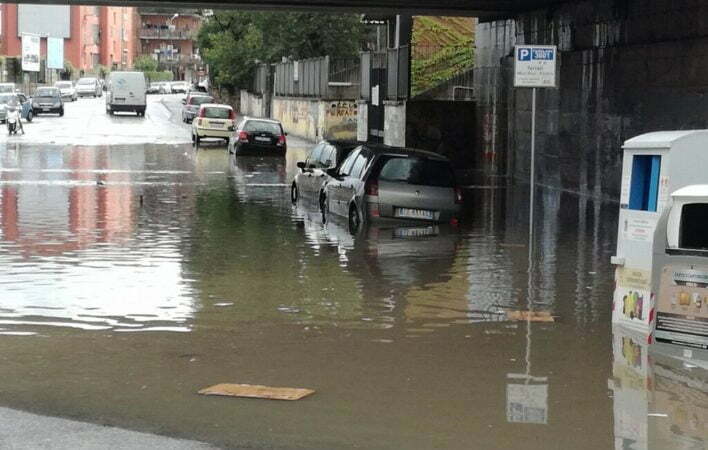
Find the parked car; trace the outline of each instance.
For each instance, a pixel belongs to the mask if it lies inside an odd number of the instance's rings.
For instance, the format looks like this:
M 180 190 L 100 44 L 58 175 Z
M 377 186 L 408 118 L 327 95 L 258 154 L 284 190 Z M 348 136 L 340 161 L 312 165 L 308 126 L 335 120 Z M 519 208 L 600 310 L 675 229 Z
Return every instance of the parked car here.
M 312 149 L 305 160 L 297 163 L 299 170 L 295 176 L 291 188 L 291 196 L 293 203 L 302 197 L 311 200 L 319 201 L 325 185 L 330 179 L 327 170 L 339 168 L 341 164 L 351 151 L 361 144 L 355 141 L 322 141 Z
M 65 100 L 76 101 L 77 97 L 76 89 L 71 81 L 58 81 L 53 85 L 61 91 L 62 100 L 67 99 Z
M 160 88 L 161 84 L 158 82 L 153 82 L 148 85 L 146 92 L 148 94 L 159 94 L 160 92 Z
M 250 152 L 257 154 L 266 154 L 275 152 L 283 155 L 287 150 L 287 143 L 286 139 L 287 133 L 285 133 L 280 122 L 276 120 L 245 117 L 240 122 L 230 137 L 228 147 L 230 153 L 239 154 Z
M 36 116 L 42 113 L 54 113 L 64 116 L 64 105 L 60 89 L 56 87 L 38 87 L 35 92 L 32 98 L 32 108 Z
M 168 82 L 159 82 L 159 86 L 158 91 L 161 94 L 171 94 L 172 92 L 171 84 Z
M 106 112 L 112 115 L 116 112 L 133 111 L 139 116 L 144 116 L 147 107 L 146 100 L 146 81 L 143 72 L 131 71 L 122 72 L 116 71 L 110 73 L 107 85 L 106 104 Z
M 5 123 L 7 118 L 7 108 L 9 104 L 13 104 L 20 105 L 20 110 L 21 118 L 29 122 L 33 121 L 34 113 L 30 100 L 22 93 L 0 93 L 0 122 Z
M 97 78 L 93 77 L 85 77 L 78 80 L 75 87 L 76 92 L 79 97 L 89 96 L 94 97 L 98 97 L 102 96 L 102 90 L 99 82 Z
M 15 83 L 0 83 L 0 93 L 15 93 L 17 89 Z
M 456 221 L 462 204 L 462 193 L 456 183 L 453 170 L 449 160 L 441 155 L 421 150 L 396 148 L 380 145 L 365 144 L 352 151 L 339 168 L 327 170 L 332 179 L 325 185 L 322 201 L 323 211 L 346 217 L 351 231 L 356 233 L 366 221 L 379 218 L 401 219 L 408 221 L 448 222 Z
M 201 105 L 207 103 L 214 103 L 214 98 L 207 95 L 202 94 L 200 95 L 191 95 L 183 101 L 184 105 L 182 109 L 182 121 L 185 123 L 191 123 L 197 114 Z
M 170 84 L 171 92 L 174 93 L 184 93 L 186 94 L 189 90 L 189 85 L 187 82 L 183 81 L 175 81 Z
M 203 138 L 217 138 L 226 140 L 228 142 L 230 137 L 233 133 L 235 118 L 235 112 L 231 106 L 223 104 L 205 103 L 200 106 L 197 116 L 192 122 L 192 142 L 198 146 Z

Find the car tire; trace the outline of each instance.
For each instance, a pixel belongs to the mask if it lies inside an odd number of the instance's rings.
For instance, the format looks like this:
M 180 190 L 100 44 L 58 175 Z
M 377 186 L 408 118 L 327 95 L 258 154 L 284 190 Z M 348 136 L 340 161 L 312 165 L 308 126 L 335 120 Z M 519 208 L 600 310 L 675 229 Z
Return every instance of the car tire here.
M 32 122 L 34 115 L 32 110 L 30 110 L 27 115 L 27 119 L 26 117 L 27 122 Z
M 349 227 L 349 231 L 352 235 L 357 234 L 361 227 L 361 217 L 359 213 L 358 208 L 353 204 L 349 207 L 348 223 Z
M 293 183 L 291 189 L 291 200 L 294 204 L 295 203 L 298 201 L 299 197 L 299 192 L 296 183 Z
M 63 117 L 64 115 L 64 109 L 62 109 L 64 108 L 60 109 L 59 114 L 60 117 Z

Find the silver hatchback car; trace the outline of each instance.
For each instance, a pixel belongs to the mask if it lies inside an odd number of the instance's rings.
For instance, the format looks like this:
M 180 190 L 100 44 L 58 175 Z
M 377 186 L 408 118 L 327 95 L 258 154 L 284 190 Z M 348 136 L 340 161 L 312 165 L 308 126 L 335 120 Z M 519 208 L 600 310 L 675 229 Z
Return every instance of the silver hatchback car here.
M 331 169 L 328 173 L 331 177 L 323 189 L 322 207 L 327 212 L 346 217 L 351 231 L 356 232 L 365 221 L 376 219 L 394 219 L 410 221 L 455 222 L 462 206 L 462 193 L 456 182 L 450 161 L 441 155 L 421 150 L 396 148 L 379 145 L 368 144 L 355 148 L 338 169 Z

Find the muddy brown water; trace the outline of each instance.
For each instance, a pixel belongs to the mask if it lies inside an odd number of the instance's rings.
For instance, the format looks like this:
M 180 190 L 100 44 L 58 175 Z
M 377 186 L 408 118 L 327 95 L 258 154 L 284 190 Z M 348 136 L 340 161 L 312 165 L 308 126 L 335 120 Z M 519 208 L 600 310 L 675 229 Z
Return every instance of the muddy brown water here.
M 636 405 L 648 404 L 646 413 L 667 407 L 655 404 L 662 395 L 688 397 L 686 417 L 705 417 L 706 391 L 685 381 L 684 367 L 645 362 L 657 387 L 621 364 L 627 352 L 614 353 L 610 314 L 613 274 L 608 258 L 613 254 L 617 204 L 560 192 L 539 190 L 536 267 L 529 284 L 527 272 L 527 192 L 511 185 L 469 190 L 462 225 L 411 229 L 376 224 L 354 237 L 339 220 L 324 220 L 312 204 L 291 204 L 288 185 L 305 150 L 293 144 L 286 158 L 229 158 L 223 148 L 208 146 L 197 152 L 188 146 L 54 147 L 27 145 L 1 148 L 0 157 L 0 406 L 203 441 L 228 448 L 317 448 L 418 449 L 443 448 L 606 449 L 645 439 L 644 448 L 701 448 L 706 431 L 677 423 L 676 415 L 643 418 Z M 299 402 L 201 397 L 197 390 L 222 382 L 313 388 L 318 393 Z M 548 311 L 557 317 L 555 323 L 508 322 L 505 309 Z

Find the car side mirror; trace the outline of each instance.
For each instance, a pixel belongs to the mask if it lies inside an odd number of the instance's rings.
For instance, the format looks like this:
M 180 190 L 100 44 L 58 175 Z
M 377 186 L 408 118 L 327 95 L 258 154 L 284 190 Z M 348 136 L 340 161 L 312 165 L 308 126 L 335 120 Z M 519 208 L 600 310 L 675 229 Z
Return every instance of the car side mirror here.
M 297 162 L 297 167 L 303 171 L 305 170 L 306 166 L 305 162 L 299 161 L 301 162 Z
M 283 136 L 288 136 L 288 133 L 286 132 L 282 133 L 285 135 Z

